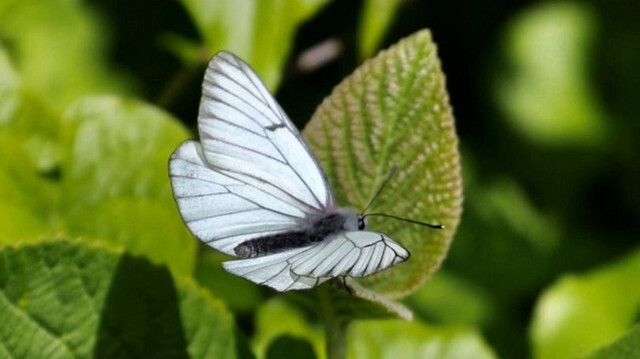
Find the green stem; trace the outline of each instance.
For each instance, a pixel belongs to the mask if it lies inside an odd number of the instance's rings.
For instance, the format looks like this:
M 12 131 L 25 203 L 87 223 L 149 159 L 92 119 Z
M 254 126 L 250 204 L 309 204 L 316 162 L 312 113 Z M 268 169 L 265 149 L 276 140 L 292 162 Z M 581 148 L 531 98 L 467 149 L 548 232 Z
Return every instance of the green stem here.
M 349 322 L 347 319 L 339 317 L 335 311 L 331 303 L 330 288 L 325 286 L 318 289 L 318 294 L 322 315 L 324 317 L 325 327 L 325 342 L 327 359 L 346 359 L 346 332 Z
M 184 91 L 194 77 L 202 72 L 202 67 L 207 63 L 209 52 L 203 48 L 198 55 L 198 56 L 193 59 L 191 63 L 184 65 L 173 77 L 161 92 L 156 100 L 156 105 L 164 109 L 170 109 L 178 98 Z
M 193 66 L 184 67 L 176 74 L 173 77 L 167 85 L 162 91 L 156 100 L 156 105 L 166 110 L 171 108 L 198 71 L 196 72 L 197 66 L 191 65 Z

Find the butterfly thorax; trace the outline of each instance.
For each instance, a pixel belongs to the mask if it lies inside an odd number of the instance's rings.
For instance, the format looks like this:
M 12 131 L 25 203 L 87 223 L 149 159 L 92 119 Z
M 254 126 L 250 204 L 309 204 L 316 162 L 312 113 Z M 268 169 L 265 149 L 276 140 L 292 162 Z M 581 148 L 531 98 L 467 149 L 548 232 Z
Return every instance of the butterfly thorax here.
M 322 241 L 330 237 L 332 234 L 347 231 L 354 231 L 359 229 L 359 217 L 357 213 L 351 210 L 345 209 L 340 209 L 314 217 L 307 218 L 304 223 L 297 228 L 286 232 L 254 238 L 243 242 L 234 248 L 234 251 L 238 257 L 245 258 L 257 257 L 280 252 L 290 249 L 308 246 Z

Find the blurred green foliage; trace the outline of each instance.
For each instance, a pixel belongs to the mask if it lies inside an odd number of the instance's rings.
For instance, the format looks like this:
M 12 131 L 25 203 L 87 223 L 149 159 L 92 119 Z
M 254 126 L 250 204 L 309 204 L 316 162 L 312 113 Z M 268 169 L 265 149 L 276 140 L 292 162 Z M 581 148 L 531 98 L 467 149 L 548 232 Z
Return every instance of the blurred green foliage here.
M 598 144 L 607 138 L 606 116 L 589 78 L 588 60 L 595 34 L 595 15 L 586 7 L 568 3 L 560 3 L 537 7 L 525 12 L 508 27 L 504 46 L 508 70 L 504 75 L 503 80 L 498 83 L 497 100 L 507 114 L 506 119 L 527 138 L 547 144 L 564 146 Z
M 139 357 L 142 351 L 170 357 L 272 358 L 287 352 L 324 358 L 324 339 L 316 299 L 307 295 L 277 295 L 227 274 L 218 267 L 222 257 L 198 245 L 181 223 L 168 186 L 166 158 L 195 125 L 202 69 L 211 54 L 222 48 L 237 52 L 257 69 L 301 129 L 324 97 L 366 57 L 425 27 L 431 30 L 445 72 L 462 153 L 465 200 L 463 218 L 443 268 L 403 302 L 415 315 L 413 322 L 385 321 L 358 322 L 347 330 L 347 357 L 554 358 L 636 358 L 640 349 L 637 321 L 640 306 L 638 256 L 640 204 L 640 122 L 636 120 L 640 110 L 640 24 L 633 1 L 471 3 L 371 1 L 192 1 L 172 2 L 80 0 L 70 1 L 0 0 L 0 321 L 0 358 Z M 329 38 L 339 41 L 342 49 L 312 71 L 301 71 L 296 62 L 308 49 Z M 333 297 L 350 316 L 358 312 L 349 298 Z M 385 306 L 363 309 L 368 314 Z M 393 302 L 397 312 L 407 310 Z
M 633 325 L 637 317 L 640 292 L 637 276 L 640 271 L 640 251 L 637 250 L 627 258 L 584 275 L 563 277 L 543 293 L 535 308 L 531 330 L 531 336 L 537 358 L 554 358 L 560 355 L 566 357 L 586 353 L 595 346 L 601 346 L 613 341 Z

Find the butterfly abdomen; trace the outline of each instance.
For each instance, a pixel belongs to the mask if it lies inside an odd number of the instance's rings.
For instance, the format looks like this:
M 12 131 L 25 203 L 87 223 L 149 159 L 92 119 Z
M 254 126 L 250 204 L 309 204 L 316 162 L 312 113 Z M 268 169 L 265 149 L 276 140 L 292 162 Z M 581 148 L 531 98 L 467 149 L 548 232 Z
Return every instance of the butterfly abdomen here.
M 296 248 L 301 247 L 309 243 L 308 234 L 304 231 L 293 231 L 260 237 L 242 242 L 234 248 L 234 252 L 241 258 L 250 258 L 257 257 L 269 254 L 277 253 L 290 248 Z
M 293 231 L 255 238 L 243 242 L 234 248 L 234 252 L 241 258 L 251 258 L 280 252 L 289 249 L 302 247 L 322 241 L 331 234 L 345 230 L 344 225 L 346 221 L 346 217 L 340 213 L 331 213 L 316 220 L 310 221 L 308 226 L 302 230 L 298 231 Z

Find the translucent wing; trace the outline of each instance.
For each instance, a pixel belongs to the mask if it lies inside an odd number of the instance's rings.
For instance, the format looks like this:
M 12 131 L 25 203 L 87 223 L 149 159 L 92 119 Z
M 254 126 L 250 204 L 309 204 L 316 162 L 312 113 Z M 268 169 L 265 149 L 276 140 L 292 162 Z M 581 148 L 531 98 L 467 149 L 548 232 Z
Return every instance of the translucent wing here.
M 361 277 L 371 275 L 408 259 L 410 255 L 408 251 L 386 235 L 380 233 L 364 231 L 352 231 L 339 233 L 315 245 L 257 258 L 232 261 L 223 263 L 224 268 L 231 273 L 248 279 L 259 284 L 267 285 L 279 291 L 311 288 L 331 278 L 340 276 Z
M 203 92 L 198 120 L 200 142 L 188 141 L 179 146 L 171 157 L 169 168 L 174 195 L 183 219 L 194 235 L 211 246 L 229 255 L 235 255 L 233 248 L 245 240 L 295 229 L 308 216 L 325 212 L 333 207 L 332 195 L 320 167 L 299 133 L 250 67 L 235 56 L 222 51 L 210 61 L 203 84 Z

